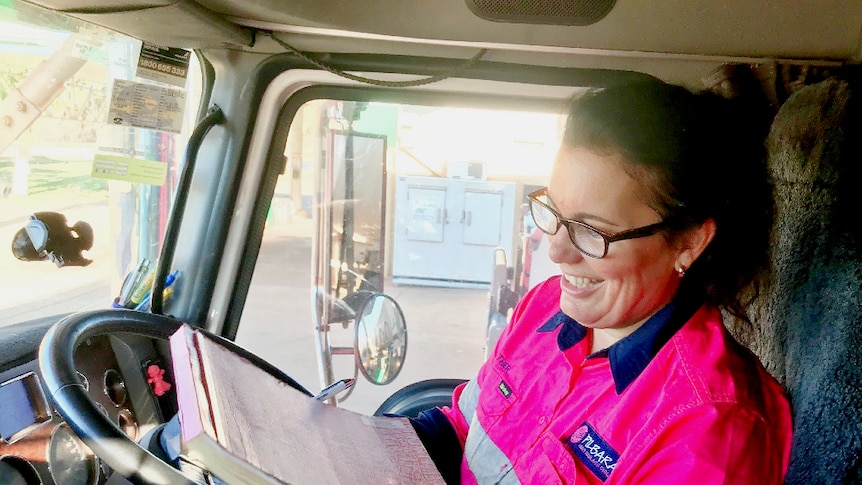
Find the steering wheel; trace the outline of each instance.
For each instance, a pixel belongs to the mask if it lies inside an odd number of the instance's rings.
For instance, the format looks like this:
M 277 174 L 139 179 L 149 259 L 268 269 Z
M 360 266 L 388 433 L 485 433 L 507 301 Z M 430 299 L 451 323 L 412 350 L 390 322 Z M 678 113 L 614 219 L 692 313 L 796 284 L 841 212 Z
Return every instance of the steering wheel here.
M 136 484 L 191 485 L 195 483 L 170 465 L 164 462 L 132 440 L 112 422 L 100 412 L 87 393 L 77 375 L 74 363 L 74 352 L 78 345 L 87 339 L 95 336 L 125 333 L 156 339 L 168 339 L 183 323 L 165 316 L 122 309 L 106 309 L 75 314 L 62 319 L 47 332 L 42 341 L 39 351 L 39 365 L 45 385 L 57 411 L 71 428 L 93 451 L 107 465 Z M 291 378 L 267 362 L 225 339 L 221 339 L 222 343 L 265 371 L 307 394 L 312 395 Z

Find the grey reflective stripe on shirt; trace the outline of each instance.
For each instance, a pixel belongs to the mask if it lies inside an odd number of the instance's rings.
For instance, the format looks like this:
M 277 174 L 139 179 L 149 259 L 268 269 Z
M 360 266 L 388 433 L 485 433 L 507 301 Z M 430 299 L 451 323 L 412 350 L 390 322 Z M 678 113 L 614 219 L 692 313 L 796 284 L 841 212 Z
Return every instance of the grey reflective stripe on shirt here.
M 474 379 L 467 384 L 458 401 L 458 405 L 466 421 L 470 423 L 465 446 L 464 455 L 470 469 L 479 484 L 490 484 L 515 485 L 520 483 L 516 475 L 512 471 L 512 464 L 508 458 L 488 436 L 478 419 L 476 411 L 481 390 Z
M 475 379 L 469 381 L 462 392 L 458 402 L 459 409 L 464 417 L 466 422 L 471 423 L 475 415 L 478 403 L 479 389 Z

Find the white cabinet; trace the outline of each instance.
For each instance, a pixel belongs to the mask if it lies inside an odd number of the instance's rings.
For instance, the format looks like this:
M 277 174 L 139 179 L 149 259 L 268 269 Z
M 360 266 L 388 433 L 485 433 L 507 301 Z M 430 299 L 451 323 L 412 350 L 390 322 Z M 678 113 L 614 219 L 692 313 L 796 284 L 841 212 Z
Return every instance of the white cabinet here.
M 511 255 L 514 236 L 515 206 L 515 183 L 424 177 L 398 177 L 396 184 L 395 230 L 393 245 L 393 281 L 397 284 L 414 284 L 438 286 L 486 287 L 491 279 L 494 249 L 500 245 Z

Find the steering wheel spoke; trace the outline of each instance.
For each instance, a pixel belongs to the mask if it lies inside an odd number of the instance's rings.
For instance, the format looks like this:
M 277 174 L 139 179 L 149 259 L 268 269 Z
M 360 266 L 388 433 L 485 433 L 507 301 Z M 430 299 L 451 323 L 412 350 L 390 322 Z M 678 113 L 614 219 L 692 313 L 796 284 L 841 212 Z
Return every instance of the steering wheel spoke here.
M 78 377 L 74 363 L 74 353 L 79 344 L 92 337 L 117 333 L 129 333 L 157 339 L 167 339 L 181 326 L 180 322 L 164 316 L 119 309 L 110 309 L 76 314 L 66 317 L 52 327 L 43 339 L 39 351 L 39 363 L 44 383 L 55 408 L 69 426 L 93 451 L 107 466 L 136 484 L 191 485 L 195 483 L 170 465 L 164 462 L 132 440 L 103 414 L 91 399 Z

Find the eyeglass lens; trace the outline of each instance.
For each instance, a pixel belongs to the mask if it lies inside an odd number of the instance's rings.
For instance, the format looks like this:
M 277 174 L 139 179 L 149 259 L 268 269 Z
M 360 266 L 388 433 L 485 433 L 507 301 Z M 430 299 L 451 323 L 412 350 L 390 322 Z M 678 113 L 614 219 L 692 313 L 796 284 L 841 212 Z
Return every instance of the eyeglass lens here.
M 548 207 L 543 204 L 532 200 L 530 206 L 533 219 L 539 229 L 550 235 L 556 234 L 561 223 L 567 227 L 567 231 L 572 242 L 578 249 L 588 255 L 597 258 L 604 257 L 606 250 L 605 240 L 599 233 L 585 225 L 580 224 L 575 221 L 566 221 L 564 224 L 555 213 Z

